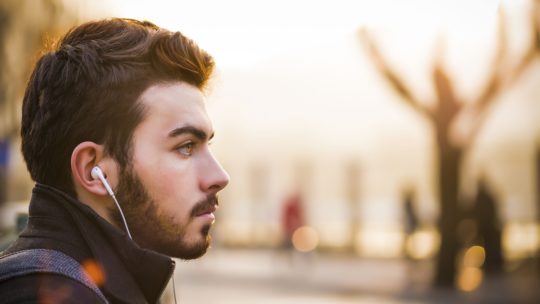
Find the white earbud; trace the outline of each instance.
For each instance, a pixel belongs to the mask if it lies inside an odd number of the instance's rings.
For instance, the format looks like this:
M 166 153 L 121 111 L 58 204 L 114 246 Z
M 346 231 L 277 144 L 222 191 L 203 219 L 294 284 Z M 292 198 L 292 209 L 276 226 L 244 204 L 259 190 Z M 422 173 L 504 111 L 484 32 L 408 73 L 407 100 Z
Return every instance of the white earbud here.
M 97 166 L 94 166 L 91 171 L 91 175 L 93 179 L 99 179 L 102 183 L 106 189 L 108 193 L 112 198 L 116 205 L 119 211 L 121 216 L 127 233 L 130 239 L 132 239 L 125 217 L 119 203 L 116 198 L 114 193 L 112 189 L 108 183 L 101 169 Z
M 101 169 L 97 166 L 96 166 L 91 170 L 91 174 L 92 178 L 100 180 L 106 189 L 110 196 L 114 197 L 114 193 L 111 188 L 106 179 Z

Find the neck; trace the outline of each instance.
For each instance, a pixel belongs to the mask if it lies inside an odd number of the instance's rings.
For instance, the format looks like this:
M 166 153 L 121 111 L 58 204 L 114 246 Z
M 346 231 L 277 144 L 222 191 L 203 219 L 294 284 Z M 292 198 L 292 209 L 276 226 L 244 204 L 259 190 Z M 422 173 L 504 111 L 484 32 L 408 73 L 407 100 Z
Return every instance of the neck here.
M 89 193 L 85 192 L 81 192 L 77 191 L 77 199 L 82 203 L 88 206 L 95 211 L 98 215 L 117 228 L 123 230 L 123 227 L 120 227 L 113 219 L 109 211 L 113 204 L 112 199 L 108 196 L 98 197 Z

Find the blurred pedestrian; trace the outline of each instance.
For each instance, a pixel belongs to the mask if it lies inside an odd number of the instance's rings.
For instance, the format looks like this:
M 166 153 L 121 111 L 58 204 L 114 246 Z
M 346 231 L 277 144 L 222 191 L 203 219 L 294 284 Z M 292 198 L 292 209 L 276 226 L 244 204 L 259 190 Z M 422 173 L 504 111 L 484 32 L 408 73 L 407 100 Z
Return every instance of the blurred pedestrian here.
M 411 240 L 419 225 L 418 217 L 417 217 L 415 209 L 415 197 L 413 189 L 409 189 L 404 192 L 403 198 L 404 222 L 405 239 L 403 246 L 403 252 L 406 258 L 410 258 L 411 254 L 409 246 Z
M 7 177 L 8 173 L 9 155 L 9 141 L 6 139 L 0 139 L 0 208 L 6 202 L 7 198 Z
M 478 231 L 478 242 L 485 248 L 485 257 L 484 268 L 487 273 L 495 273 L 502 272 L 504 260 L 502 253 L 502 245 L 501 241 L 502 233 L 502 229 L 499 216 L 497 210 L 497 203 L 493 192 L 488 186 L 485 180 L 481 180 L 479 183 L 473 211 L 474 217 L 477 223 Z
M 292 238 L 296 230 L 301 227 L 305 224 L 304 217 L 303 205 L 301 197 L 299 193 L 295 193 L 286 199 L 283 205 L 282 212 L 282 224 L 284 235 L 283 246 L 285 249 L 292 250 L 293 248 Z

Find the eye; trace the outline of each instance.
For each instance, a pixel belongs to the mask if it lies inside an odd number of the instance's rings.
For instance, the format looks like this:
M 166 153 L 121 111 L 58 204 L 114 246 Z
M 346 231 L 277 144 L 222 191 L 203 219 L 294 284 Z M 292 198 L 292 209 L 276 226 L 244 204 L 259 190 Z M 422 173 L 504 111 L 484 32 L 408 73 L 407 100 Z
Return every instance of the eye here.
M 177 151 L 181 154 L 185 156 L 191 156 L 193 152 L 195 145 L 193 142 L 190 142 L 186 143 L 177 148 Z

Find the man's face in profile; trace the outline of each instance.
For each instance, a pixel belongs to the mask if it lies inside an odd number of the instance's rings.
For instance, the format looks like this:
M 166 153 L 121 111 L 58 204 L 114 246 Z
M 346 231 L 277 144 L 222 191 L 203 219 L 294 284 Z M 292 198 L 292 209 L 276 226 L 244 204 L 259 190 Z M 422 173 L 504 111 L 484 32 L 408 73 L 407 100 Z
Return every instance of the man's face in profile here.
M 141 123 L 135 128 L 132 140 L 131 163 L 120 172 L 117 196 L 124 206 L 124 210 L 133 238 L 140 246 L 171 256 L 186 259 L 198 258 L 205 253 L 210 243 L 209 230 L 214 221 L 214 213 L 218 204 L 216 194 L 228 184 L 229 177 L 213 156 L 209 149 L 209 142 L 213 135 L 213 129 L 205 108 L 204 98 L 200 90 L 189 84 L 178 82 L 153 85 L 141 95 L 140 101 L 145 108 L 145 115 Z M 114 218 L 119 219 L 117 210 L 111 209 Z

